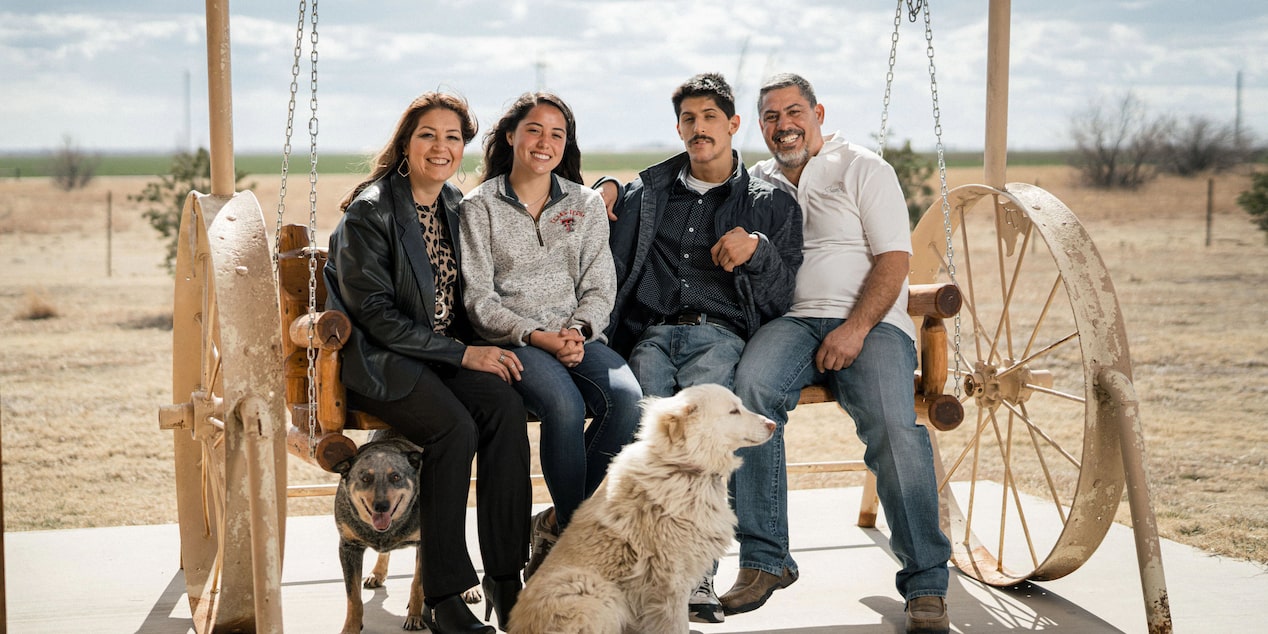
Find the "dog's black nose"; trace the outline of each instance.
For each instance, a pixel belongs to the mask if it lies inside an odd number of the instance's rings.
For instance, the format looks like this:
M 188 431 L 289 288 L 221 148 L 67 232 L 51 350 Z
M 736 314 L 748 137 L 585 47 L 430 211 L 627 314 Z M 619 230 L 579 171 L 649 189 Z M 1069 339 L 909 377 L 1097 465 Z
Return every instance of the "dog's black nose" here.
M 384 500 L 382 501 L 377 501 L 373 504 L 373 508 L 374 512 L 379 513 L 383 513 L 387 512 L 391 509 L 391 505 L 389 501 Z

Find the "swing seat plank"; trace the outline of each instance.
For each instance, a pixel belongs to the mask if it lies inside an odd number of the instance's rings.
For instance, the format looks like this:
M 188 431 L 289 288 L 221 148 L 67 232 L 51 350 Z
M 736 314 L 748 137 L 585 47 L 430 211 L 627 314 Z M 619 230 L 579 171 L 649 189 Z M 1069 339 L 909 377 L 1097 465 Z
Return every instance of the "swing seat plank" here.
M 338 311 L 316 311 L 310 316 L 308 306 L 311 279 L 319 308 L 325 304 L 326 290 L 321 272 L 326 260 L 326 250 L 311 245 L 306 226 L 284 225 L 280 239 L 278 269 L 282 323 L 288 329 L 283 338 L 286 374 L 286 399 L 292 422 L 287 439 L 288 449 L 299 458 L 329 472 L 338 463 L 355 455 L 356 444 L 343 431 L 387 429 L 387 423 L 367 413 L 346 408 L 346 389 L 340 379 L 340 352 L 352 330 L 348 317 Z M 917 414 L 938 429 L 951 429 L 962 419 L 962 409 L 955 397 L 941 391 L 947 380 L 946 333 L 941 321 L 958 313 L 962 299 L 958 289 L 952 284 L 911 285 L 909 292 L 908 313 L 924 319 L 920 329 L 922 368 L 913 378 Z M 788 465 L 791 472 L 851 471 L 865 468 L 858 461 L 807 465 Z M 826 385 L 811 385 L 801 390 L 799 405 L 836 402 Z M 316 409 L 310 420 L 310 382 Z M 314 355 L 311 381 L 308 359 L 310 345 Z M 310 275 L 309 257 L 316 259 L 315 275 Z

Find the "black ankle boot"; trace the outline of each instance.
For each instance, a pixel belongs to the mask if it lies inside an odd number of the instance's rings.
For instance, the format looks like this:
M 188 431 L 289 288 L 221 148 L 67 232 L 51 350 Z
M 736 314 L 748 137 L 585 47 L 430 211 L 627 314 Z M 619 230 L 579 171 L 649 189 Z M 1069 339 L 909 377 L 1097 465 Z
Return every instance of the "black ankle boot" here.
M 433 606 L 426 606 L 422 614 L 424 623 L 433 634 L 496 634 L 496 629 L 480 621 L 468 608 L 460 595 L 455 595 Z
M 516 602 L 522 585 L 518 579 L 495 580 L 487 575 L 482 582 L 482 587 L 485 595 L 486 607 L 485 621 L 488 621 L 495 610 L 497 614 L 498 626 L 502 631 L 507 631 L 509 616 Z

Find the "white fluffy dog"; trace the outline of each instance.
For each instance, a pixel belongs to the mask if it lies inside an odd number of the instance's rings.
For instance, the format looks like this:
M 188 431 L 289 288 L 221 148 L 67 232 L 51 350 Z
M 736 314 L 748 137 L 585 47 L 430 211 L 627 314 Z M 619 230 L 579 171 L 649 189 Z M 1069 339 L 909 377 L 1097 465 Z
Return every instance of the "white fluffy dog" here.
M 690 387 L 669 398 L 646 400 L 638 439 L 623 450 L 611 464 L 604 487 L 580 507 L 548 557 L 523 590 L 509 620 L 511 634 L 609 634 L 632 633 L 665 634 L 689 632 L 687 604 L 691 590 L 732 542 L 737 518 L 728 504 L 727 478 L 741 463 L 734 450 L 768 441 L 776 424 L 746 409 L 732 392 L 716 384 Z

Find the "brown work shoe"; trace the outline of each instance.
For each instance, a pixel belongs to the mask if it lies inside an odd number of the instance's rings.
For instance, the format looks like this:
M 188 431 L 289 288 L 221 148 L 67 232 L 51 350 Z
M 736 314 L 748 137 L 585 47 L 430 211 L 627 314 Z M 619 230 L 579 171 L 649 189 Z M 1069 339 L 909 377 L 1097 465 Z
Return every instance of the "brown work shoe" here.
M 944 598 L 937 596 L 920 596 L 907 602 L 906 611 L 906 632 L 910 634 L 914 633 L 927 634 L 945 634 L 949 632 L 949 621 Z
M 724 614 L 730 615 L 752 611 L 762 606 L 777 589 L 787 588 L 798 579 L 798 573 L 787 568 L 783 569 L 783 574 L 778 576 L 761 570 L 741 567 L 734 586 L 720 598 Z

